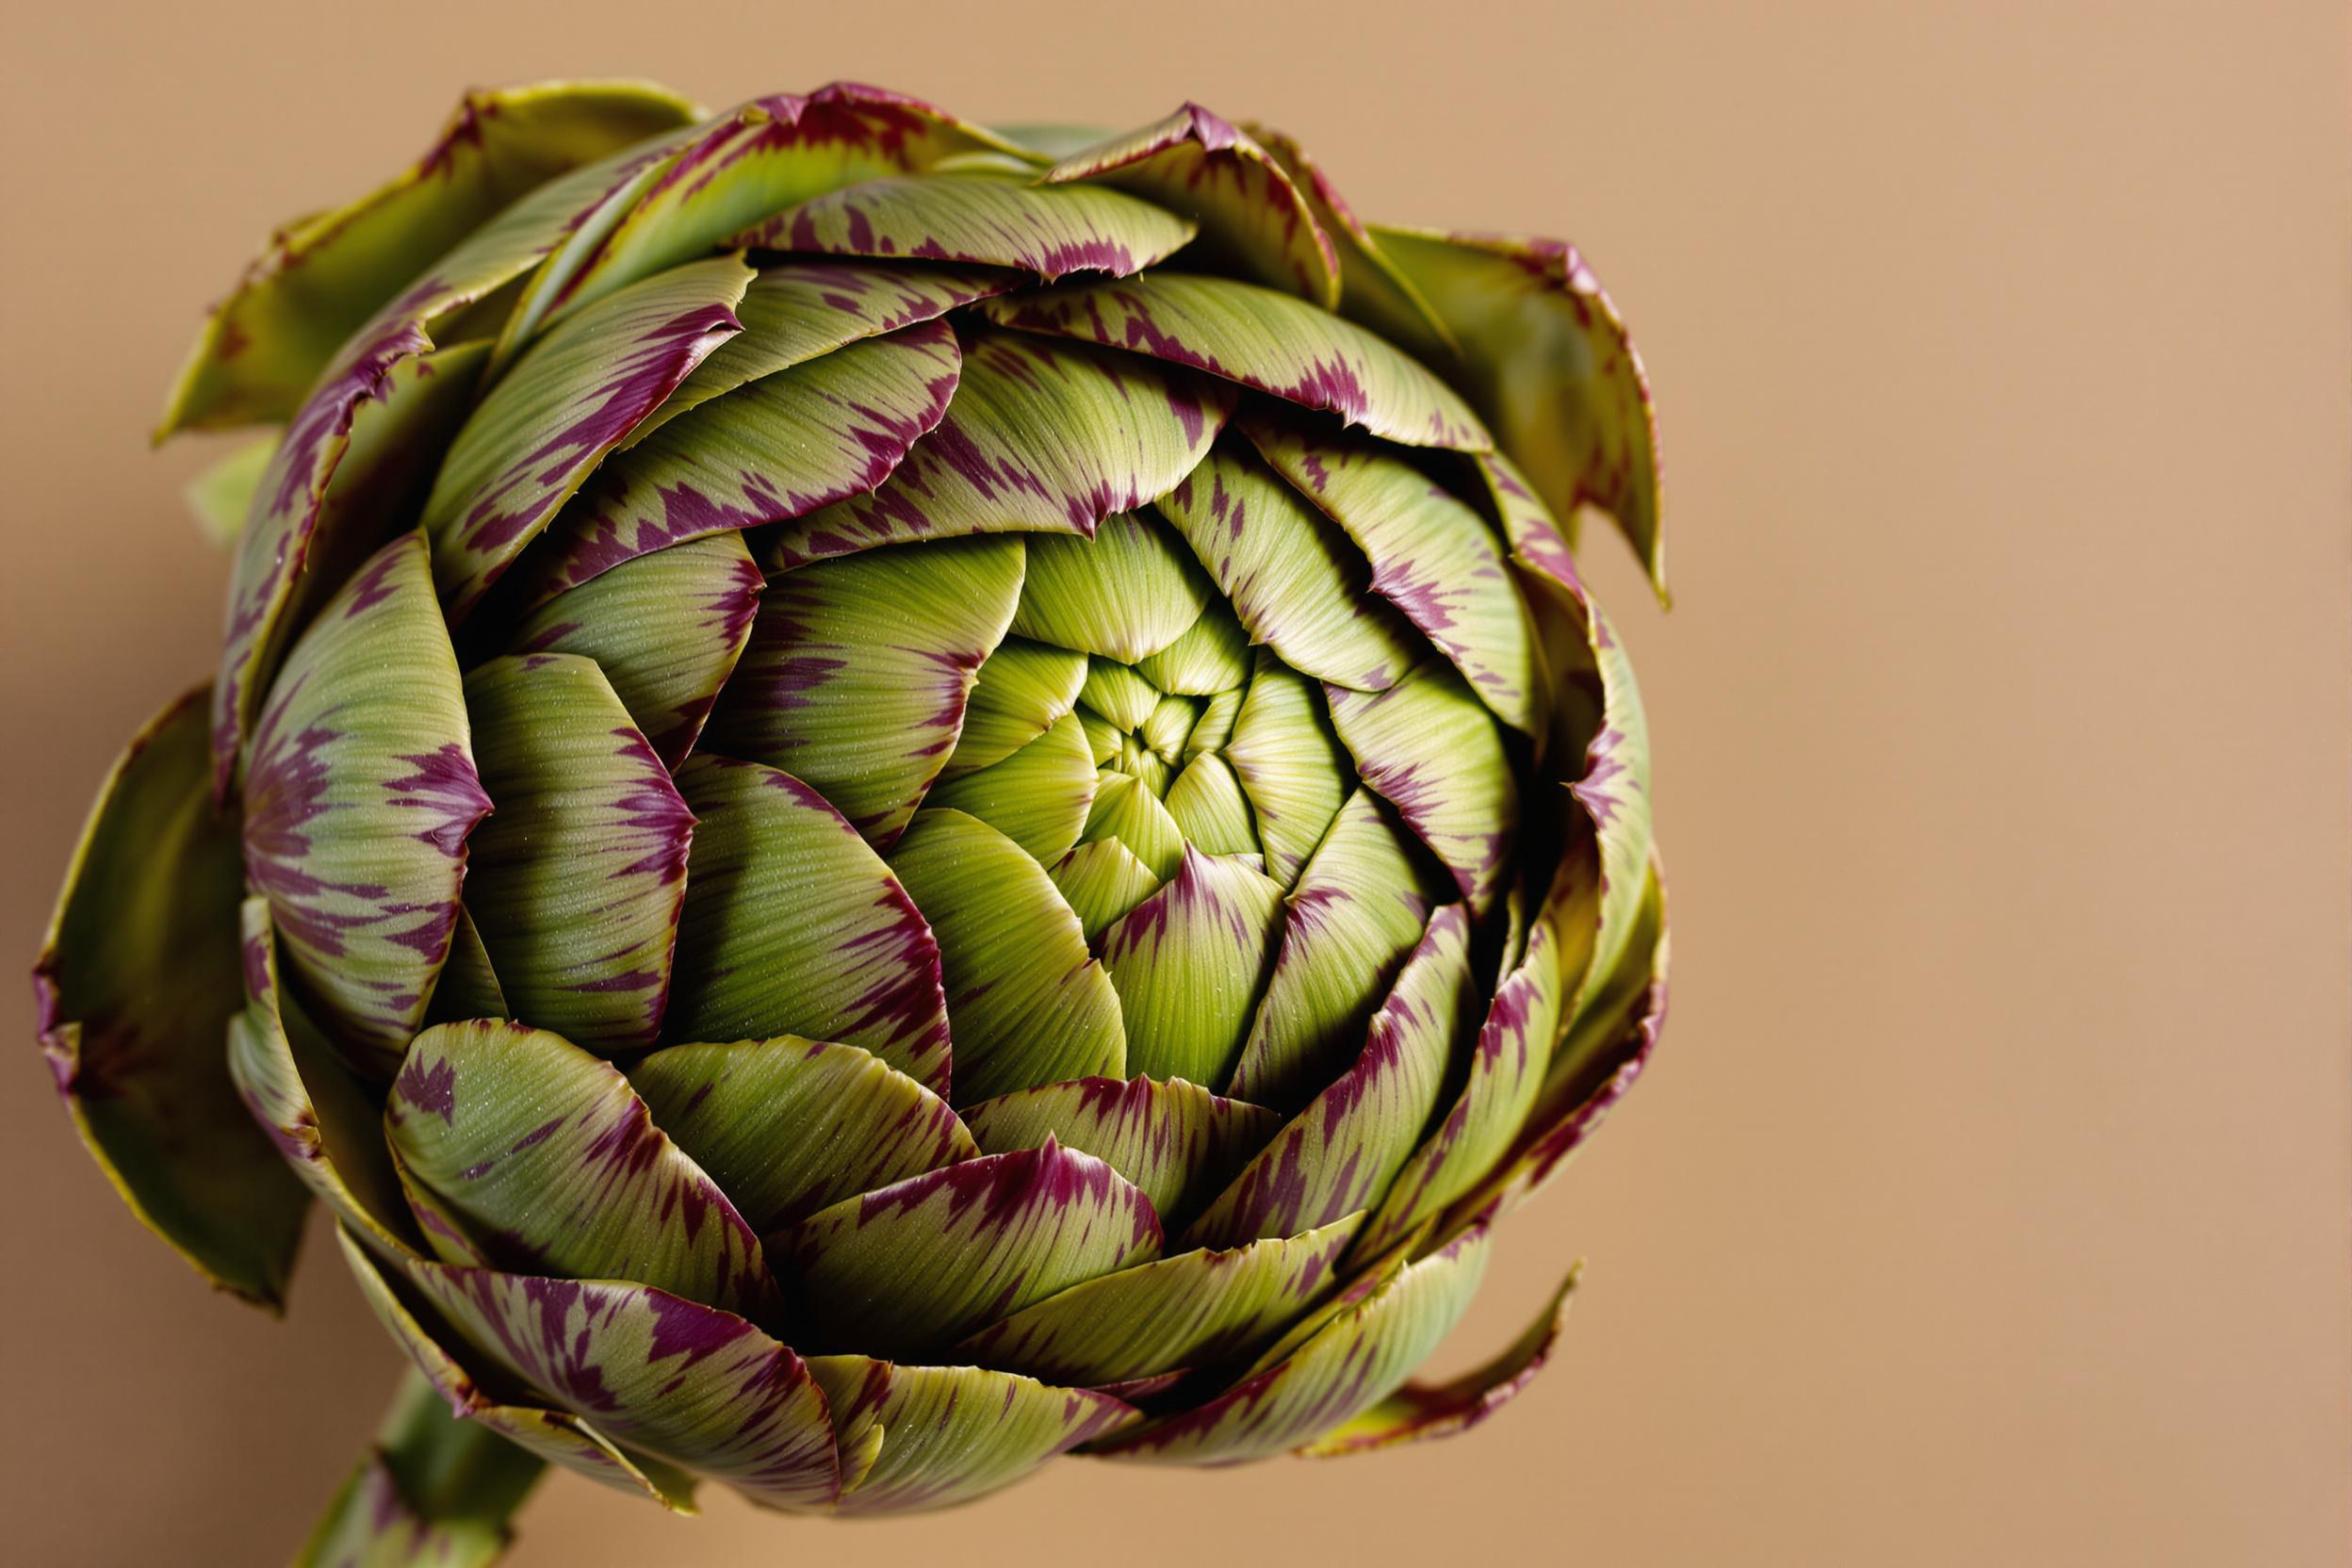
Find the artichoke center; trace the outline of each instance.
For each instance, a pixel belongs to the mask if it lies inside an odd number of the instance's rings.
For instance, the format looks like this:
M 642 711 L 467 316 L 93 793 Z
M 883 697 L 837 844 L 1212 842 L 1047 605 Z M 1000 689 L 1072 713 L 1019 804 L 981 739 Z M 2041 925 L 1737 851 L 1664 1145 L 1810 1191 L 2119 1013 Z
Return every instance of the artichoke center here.
M 1132 728 L 1116 728 L 1118 721 L 1081 710 L 1082 725 L 1089 718 L 1111 732 L 1112 756 L 1099 764 L 1099 775 L 1120 775 L 1135 779 L 1164 800 L 1178 771 L 1186 760 L 1187 743 L 1196 728 L 1201 705 L 1195 699 L 1163 694 L 1143 722 Z

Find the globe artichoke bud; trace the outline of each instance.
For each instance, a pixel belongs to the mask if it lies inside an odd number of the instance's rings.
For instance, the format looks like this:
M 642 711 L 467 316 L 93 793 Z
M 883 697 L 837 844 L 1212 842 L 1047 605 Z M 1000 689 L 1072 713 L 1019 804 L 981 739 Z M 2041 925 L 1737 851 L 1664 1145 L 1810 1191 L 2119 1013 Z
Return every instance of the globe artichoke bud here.
M 317 1561 L 496 1554 L 507 1511 L 544 1462 L 682 1509 L 704 1478 L 785 1511 L 881 1514 L 972 1499 L 1067 1451 L 1183 1464 L 1346 1452 L 1464 1429 L 1499 1406 L 1544 1360 L 1570 1289 L 1485 1367 L 1438 1387 L 1408 1381 L 1476 1289 L 1500 1218 L 1552 1175 L 1639 1072 L 1662 1020 L 1665 934 L 1648 807 L 1648 743 L 1630 668 L 1568 548 L 1577 512 L 1607 514 L 1659 576 L 1654 433 L 1642 370 L 1608 297 L 1567 246 L 1366 225 L 1292 141 L 1189 106 L 1129 135 L 986 130 L 894 93 L 843 84 L 707 116 L 651 88 L 572 83 L 475 95 L 415 169 L 350 206 L 283 229 L 208 320 L 164 428 L 276 427 L 199 488 L 236 530 L 223 651 L 213 680 L 155 719 L 104 786 L 37 971 L 43 1048 L 85 1142 L 139 1217 L 220 1286 L 275 1304 L 312 1200 L 416 1376 L 310 1548 Z

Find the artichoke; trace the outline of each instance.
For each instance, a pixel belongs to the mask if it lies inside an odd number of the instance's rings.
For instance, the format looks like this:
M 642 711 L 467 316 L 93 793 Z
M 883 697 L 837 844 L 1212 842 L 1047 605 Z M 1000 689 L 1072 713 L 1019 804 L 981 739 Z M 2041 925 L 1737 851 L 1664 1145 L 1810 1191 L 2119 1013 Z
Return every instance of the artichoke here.
M 1187 1464 L 1348 1452 L 1467 1429 L 1543 1363 L 1571 1288 L 1489 1365 L 1442 1387 L 1407 1381 L 1476 1289 L 1498 1218 L 1551 1176 L 1639 1072 L 1662 1021 L 1665 932 L 1648 808 L 1648 742 L 1630 669 L 1568 549 L 1578 511 L 1608 514 L 1658 580 L 1655 437 L 1643 375 L 1609 300 L 1566 245 L 1365 225 L 1293 141 L 1190 106 L 1127 135 L 980 128 L 902 95 L 845 83 L 708 116 L 658 89 L 595 82 L 475 93 L 416 167 L 357 203 L 284 228 L 207 320 L 162 428 L 274 427 L 195 488 L 235 551 L 220 668 L 137 737 L 100 793 L 36 972 L 42 1047 L 85 1144 L 138 1216 L 219 1286 L 274 1306 L 312 1199 L 415 1374 L 307 1552 L 313 1561 L 487 1560 L 545 1462 L 684 1509 L 704 1477 L 784 1511 L 881 1514 L 972 1499 L 1068 1451 Z

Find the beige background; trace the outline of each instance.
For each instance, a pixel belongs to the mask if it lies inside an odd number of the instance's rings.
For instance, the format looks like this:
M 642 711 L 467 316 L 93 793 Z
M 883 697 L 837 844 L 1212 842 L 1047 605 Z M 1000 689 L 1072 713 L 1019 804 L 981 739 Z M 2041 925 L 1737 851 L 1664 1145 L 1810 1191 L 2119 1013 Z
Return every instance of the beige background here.
M 978 1509 L 894 1527 L 783 1521 L 720 1500 L 693 1523 L 559 1478 L 530 1506 L 515 1562 L 1096 1562 L 1166 1563 L 2320 1564 L 2344 1560 L 2352 1410 L 2347 1024 L 2346 174 L 2341 8 L 2321 4 L 54 4 L 6 8 L 0 448 L 0 953 L 28 962 L 71 833 L 118 740 L 209 662 L 223 568 L 177 507 L 202 445 L 147 456 L 141 435 L 199 314 L 271 221 L 348 195 L 418 152 L 466 84 L 626 70 L 715 100 L 857 74 L 978 116 L 1136 122 L 1190 97 L 1291 127 L 1369 213 L 1408 221 L 1564 233 L 1584 245 L 1636 326 L 1662 402 L 1677 612 L 1644 606 L 1619 550 L 1591 552 L 1639 657 L 1658 736 L 1660 820 L 1676 881 L 1675 1016 L 1653 1075 L 1562 1184 L 1511 1224 L 1491 1286 L 1445 1360 L 1458 1366 L 1509 1335 L 1569 1256 L 1593 1260 L 1559 1364 L 1477 1438 L 1351 1462 L 1198 1475 L 1072 1463 Z M 0 1521 L 19 1562 L 281 1561 L 371 1425 L 397 1364 L 330 1254 L 315 1250 L 283 1325 L 212 1297 L 123 1216 L 73 1144 L 27 1038 L 0 1082 L 5 1429 Z

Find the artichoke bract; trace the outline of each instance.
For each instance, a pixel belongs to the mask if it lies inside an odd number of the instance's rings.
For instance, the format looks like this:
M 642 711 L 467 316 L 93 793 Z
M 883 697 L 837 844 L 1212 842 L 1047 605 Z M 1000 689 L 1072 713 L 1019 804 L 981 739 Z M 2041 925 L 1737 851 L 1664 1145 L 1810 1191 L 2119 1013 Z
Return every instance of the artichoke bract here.
M 42 1044 L 83 1139 L 138 1216 L 220 1287 L 274 1306 L 312 1200 L 416 1374 L 307 1551 L 315 1561 L 487 1560 L 531 1475 L 548 1462 L 681 1510 L 706 1478 L 784 1511 L 878 1514 L 969 1500 L 1067 1451 L 1193 1464 L 1359 1450 L 1467 1429 L 1544 1363 L 1574 1282 L 1488 1365 L 1439 1387 L 1408 1381 L 1477 1288 L 1499 1218 L 1547 1180 L 1640 1072 L 1663 1017 L 1666 940 L 1649 806 L 1647 736 L 1630 668 L 1568 547 L 1580 512 L 1612 519 L 1662 588 L 1651 403 L 1618 315 L 1573 248 L 1365 224 L 1292 140 L 1191 106 L 1129 134 L 982 129 L 900 94 L 843 84 L 708 115 L 654 88 L 593 82 L 477 93 L 412 171 L 350 205 L 283 229 L 212 315 L 170 402 L 164 431 L 270 425 L 196 491 L 235 538 L 224 645 L 216 675 L 139 734 L 101 792 L 37 971 Z

